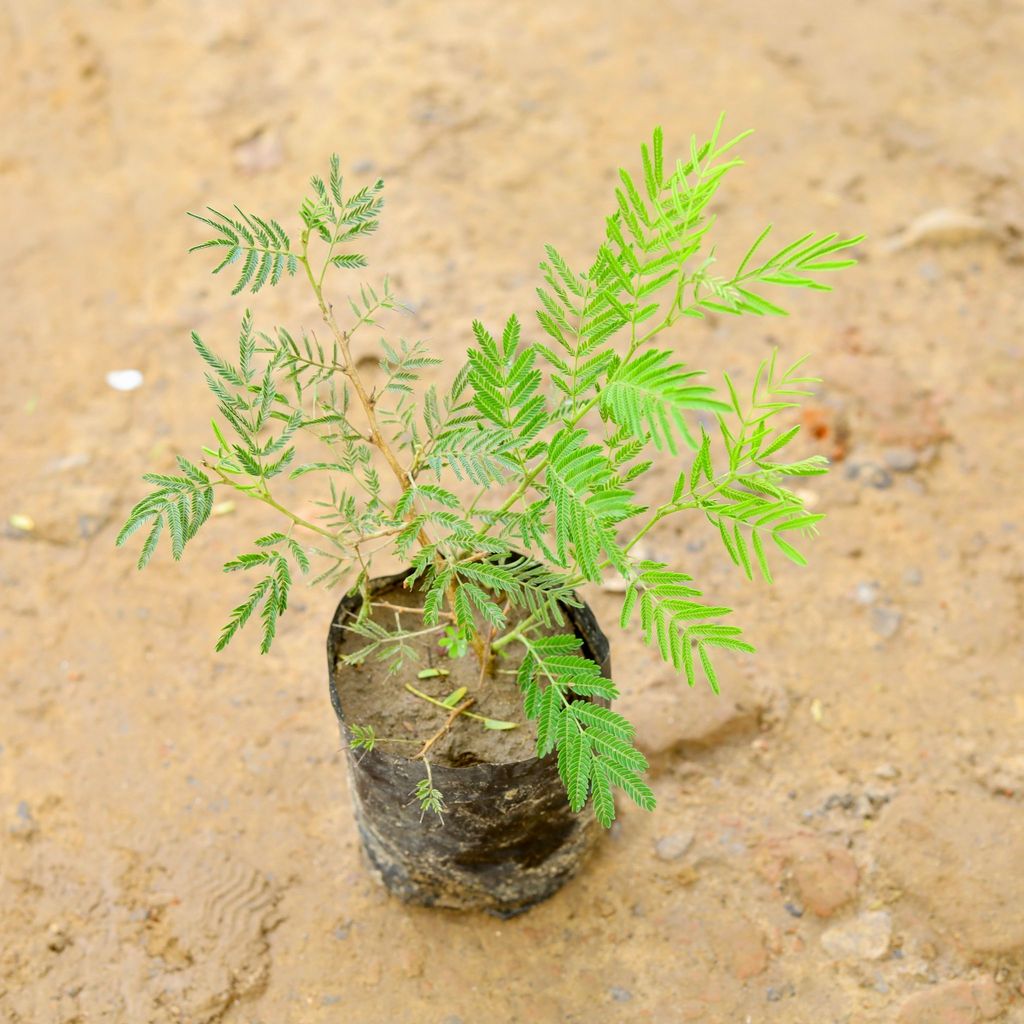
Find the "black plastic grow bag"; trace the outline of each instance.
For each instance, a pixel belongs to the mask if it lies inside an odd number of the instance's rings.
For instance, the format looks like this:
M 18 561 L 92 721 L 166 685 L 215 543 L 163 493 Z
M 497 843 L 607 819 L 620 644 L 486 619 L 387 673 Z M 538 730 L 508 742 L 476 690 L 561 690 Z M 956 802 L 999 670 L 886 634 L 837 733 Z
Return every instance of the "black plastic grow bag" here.
M 431 815 L 424 817 L 412 796 L 425 771 L 422 762 L 378 749 L 352 751 L 342 700 L 346 667 L 337 665 L 349 637 L 344 625 L 360 611 L 361 597 L 355 595 L 343 597 L 331 622 L 327 645 L 330 695 L 346 750 L 355 818 L 369 863 L 391 893 L 410 903 L 460 909 L 485 909 L 503 915 L 516 914 L 549 897 L 577 871 L 600 829 L 589 806 L 579 813 L 571 812 L 557 768 L 556 754 L 506 763 L 453 767 L 431 764 L 434 785 L 443 793 L 446 807 L 443 823 Z M 588 606 L 562 609 L 584 646 L 582 653 L 598 663 L 605 678 L 610 678 L 610 647 Z M 370 581 L 371 595 L 402 584 L 409 572 Z

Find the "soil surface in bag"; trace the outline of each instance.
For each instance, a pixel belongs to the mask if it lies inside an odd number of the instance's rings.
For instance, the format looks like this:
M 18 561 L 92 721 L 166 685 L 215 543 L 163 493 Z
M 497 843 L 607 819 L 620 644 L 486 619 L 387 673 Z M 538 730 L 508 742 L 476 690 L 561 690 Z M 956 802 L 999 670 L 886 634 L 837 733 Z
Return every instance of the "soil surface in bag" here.
M 523 647 L 513 643 L 503 650 L 494 667 L 496 673 L 481 676 L 480 665 L 472 651 L 462 658 L 450 658 L 437 641 L 443 636 L 442 630 L 408 640 L 414 653 L 397 672 L 390 672 L 390 662 L 369 658 L 361 665 L 336 664 L 335 675 L 347 725 L 373 726 L 379 748 L 390 753 L 412 757 L 443 724 L 449 713 L 406 690 L 406 682 L 440 701 L 462 686 L 468 691 L 459 704 L 472 695 L 477 701 L 467 710 L 497 720 L 516 723 L 517 728 L 501 730 L 487 729 L 481 721 L 460 715 L 443 737 L 430 748 L 430 763 L 451 767 L 463 767 L 480 763 L 503 764 L 525 760 L 535 753 L 535 724 L 526 718 L 514 674 L 523 660 Z M 370 618 L 382 626 L 394 630 L 397 616 L 402 629 L 424 629 L 419 609 L 422 605 L 422 593 L 397 584 L 376 594 Z M 343 650 L 347 656 L 371 641 L 349 633 Z M 525 617 L 520 609 L 510 609 L 508 629 Z M 417 673 L 426 669 L 437 669 L 447 674 L 420 680 Z M 415 609 L 407 614 L 380 607 L 379 602 Z M 544 632 L 572 632 L 572 626 L 565 623 Z

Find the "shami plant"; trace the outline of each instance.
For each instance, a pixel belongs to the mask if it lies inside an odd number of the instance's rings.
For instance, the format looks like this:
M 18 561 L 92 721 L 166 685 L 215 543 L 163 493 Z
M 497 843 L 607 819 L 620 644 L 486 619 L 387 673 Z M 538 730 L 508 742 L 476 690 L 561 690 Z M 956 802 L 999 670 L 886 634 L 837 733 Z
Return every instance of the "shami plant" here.
M 655 805 L 629 720 L 590 698 L 616 699 L 617 691 L 565 626 L 560 607 L 577 603 L 576 588 L 620 576 L 622 627 L 638 618 L 643 639 L 692 686 L 700 674 L 718 691 L 713 650 L 753 651 L 724 606 L 709 602 L 682 568 L 639 557 L 638 544 L 656 525 L 685 512 L 705 520 L 742 573 L 771 580 L 770 553 L 803 565 L 795 538 L 813 533 L 823 515 L 808 511 L 790 479 L 826 472 L 824 457 L 786 461 L 783 452 L 799 430 L 780 417 L 813 383 L 798 363 L 781 368 L 772 354 L 743 395 L 727 375 L 720 394 L 680 357 L 679 323 L 708 312 L 778 316 L 785 312 L 761 292 L 764 285 L 829 290 L 821 277 L 854 263 L 846 251 L 861 239 L 807 234 L 764 257 L 765 227 L 733 271 L 721 272 L 707 238 L 714 221 L 708 208 L 725 176 L 740 163 L 731 152 L 746 134 L 722 142 L 720 121 L 709 139 L 667 166 L 660 127 L 641 149 L 642 174 L 622 172 L 603 240 L 588 267 L 574 267 L 551 245 L 542 264 L 536 340 L 528 340 L 514 314 L 496 334 L 475 321 L 467 359 L 446 390 L 421 384 L 421 372 L 439 362 L 421 341 L 379 339 L 383 382 L 372 388 L 352 357 L 352 335 L 380 328 L 379 315 L 401 308 L 388 283 L 357 287 L 342 318 L 326 291 L 330 273 L 360 270 L 367 260 L 352 247 L 378 228 L 383 182 L 347 193 L 336 156 L 326 179 L 312 178 L 297 244 L 277 220 L 235 210 L 194 215 L 213 235 L 195 247 L 221 256 L 213 272 L 234 274 L 233 295 L 300 277 L 314 294 L 327 332 L 257 331 L 249 310 L 242 319 L 237 361 L 228 361 L 193 332 L 218 409 L 211 444 L 197 463 L 179 456 L 180 474 L 146 474 L 154 489 L 133 508 L 116 544 L 146 528 L 138 568 L 148 564 L 163 534 L 176 560 L 212 512 L 216 487 L 246 495 L 270 507 L 283 523 L 224 565 L 224 571 L 260 574 L 249 595 L 232 611 L 216 645 L 219 651 L 255 616 L 262 626 L 261 651 L 269 651 L 296 572 L 363 594 L 362 613 L 349 627 L 363 642 L 348 660 L 382 659 L 406 676 L 409 690 L 449 712 L 445 728 L 464 713 L 495 730 L 513 726 L 473 712 L 464 688 L 440 700 L 412 685 L 409 637 L 431 634 L 451 658 L 476 658 L 482 678 L 517 651 L 516 678 L 527 718 L 536 723 L 536 756 L 555 752 L 570 806 L 579 811 L 589 799 L 604 826 L 614 820 L 613 786 L 648 810 Z M 406 584 L 422 594 L 421 624 L 389 627 L 373 617 L 368 582 L 383 551 L 412 566 Z M 316 480 L 316 514 L 298 515 L 274 489 L 281 477 Z M 444 813 L 444 797 L 431 782 L 429 738 L 419 749 L 425 775 L 415 794 L 424 812 Z M 672 485 L 653 506 L 638 496 L 637 485 L 653 467 L 670 465 Z M 351 744 L 366 750 L 383 741 L 368 724 L 351 727 Z M 323 447 L 321 458 L 299 461 L 302 433 Z

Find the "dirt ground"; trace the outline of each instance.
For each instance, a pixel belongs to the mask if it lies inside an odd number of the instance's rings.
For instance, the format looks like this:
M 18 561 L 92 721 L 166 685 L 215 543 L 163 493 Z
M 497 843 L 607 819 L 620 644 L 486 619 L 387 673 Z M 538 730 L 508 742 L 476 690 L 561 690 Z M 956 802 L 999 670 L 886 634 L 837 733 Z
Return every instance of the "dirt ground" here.
M 117 1022 L 451 1024 L 649 1021 L 958 1024 L 1024 1021 L 1024 751 L 1022 493 L 1024 374 L 1024 7 L 1008 0 L 745 3 L 511 3 L 25 2 L 0 7 L 3 375 L 0 415 L 0 1020 L 22 1024 Z M 723 108 L 733 129 L 757 128 L 718 206 L 721 257 L 732 260 L 769 219 L 787 236 L 812 228 L 870 235 L 834 296 L 790 295 L 791 320 L 689 323 L 674 339 L 686 359 L 748 379 L 773 342 L 792 358 L 806 352 L 825 384 L 803 417 L 817 449 L 837 457 L 835 472 L 806 486 L 827 519 L 807 570 L 780 571 L 774 588 L 746 584 L 700 524 L 655 534 L 651 546 L 695 574 L 746 626 L 759 654 L 723 664 L 723 696 L 688 690 L 616 624 L 617 596 L 587 594 L 611 637 L 623 712 L 636 719 L 661 807 L 651 816 L 627 806 L 583 874 L 547 904 L 511 921 L 407 908 L 389 899 L 362 867 L 326 684 L 323 638 L 337 595 L 312 589 L 296 596 L 272 655 L 261 659 L 250 636 L 215 657 L 215 632 L 243 590 L 219 565 L 274 522 L 250 507 L 212 520 L 179 566 L 162 553 L 143 575 L 112 540 L 147 471 L 200 450 L 212 408 L 187 331 L 227 347 L 242 307 L 187 247 L 201 238 L 183 211 L 235 201 L 284 218 L 334 149 L 357 174 L 386 176 L 389 205 L 371 256 L 416 311 L 414 329 L 457 360 L 474 317 L 529 316 L 544 241 L 583 262 L 610 207 L 613 172 L 660 121 L 671 149 L 708 130 Z M 314 325 L 309 298 L 290 284 L 254 302 L 262 324 Z M 143 386 L 119 393 L 105 374 L 138 368 Z

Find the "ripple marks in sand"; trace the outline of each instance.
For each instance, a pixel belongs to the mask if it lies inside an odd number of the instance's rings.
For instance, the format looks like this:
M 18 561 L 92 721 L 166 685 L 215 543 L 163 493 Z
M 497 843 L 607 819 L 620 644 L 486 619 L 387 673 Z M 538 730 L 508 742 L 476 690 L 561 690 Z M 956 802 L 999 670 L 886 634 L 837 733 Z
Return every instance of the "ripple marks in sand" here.
M 266 935 L 281 921 L 275 909 L 281 894 L 262 874 L 223 850 L 206 849 L 180 852 L 167 873 L 176 899 L 161 920 L 165 941 L 183 954 L 178 960 L 182 967 L 164 976 L 161 999 L 173 1000 L 187 1020 L 208 1024 L 218 1019 L 232 1003 L 258 994 L 264 987 L 270 971 L 270 956 Z M 165 850 L 165 863 L 172 860 Z

